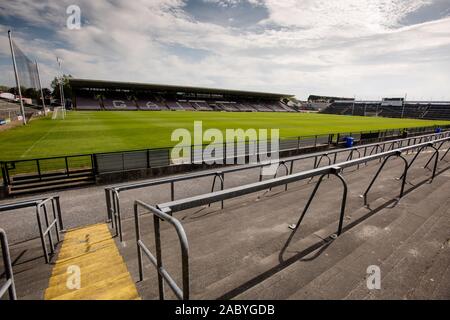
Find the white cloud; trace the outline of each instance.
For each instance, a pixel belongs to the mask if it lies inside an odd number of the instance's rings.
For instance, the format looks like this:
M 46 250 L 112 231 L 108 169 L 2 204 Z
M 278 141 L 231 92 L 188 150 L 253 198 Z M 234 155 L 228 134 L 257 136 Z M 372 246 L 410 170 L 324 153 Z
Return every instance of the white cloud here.
M 267 7 L 269 18 L 259 23 L 263 30 L 228 28 L 210 23 L 198 22 L 184 12 L 185 2 L 180 0 L 97 1 L 80 0 L 76 1 L 81 8 L 84 21 L 89 21 L 77 32 L 62 27 L 65 16 L 65 6 L 74 1 L 43 1 L 38 4 L 28 0 L 21 0 L 2 4 L 10 15 L 40 26 L 51 26 L 56 32 L 52 39 L 30 39 L 29 35 L 16 33 L 24 50 L 34 55 L 43 62 L 46 82 L 56 71 L 54 60 L 56 55 L 63 57 L 65 70 L 78 77 L 102 79 L 223 87 L 293 93 L 303 98 L 312 93 L 378 98 L 382 95 L 403 95 L 406 91 L 411 98 L 430 97 L 450 99 L 448 90 L 450 59 L 450 18 L 405 28 L 399 22 L 410 13 L 428 4 L 432 0 L 303 0 L 249 0 L 252 4 Z M 191 60 L 181 53 L 184 48 L 191 48 L 198 57 Z M 240 0 L 204 0 L 230 5 L 239 5 Z M 182 48 L 175 52 L 172 47 Z M 0 34 L 2 45 L 4 40 Z

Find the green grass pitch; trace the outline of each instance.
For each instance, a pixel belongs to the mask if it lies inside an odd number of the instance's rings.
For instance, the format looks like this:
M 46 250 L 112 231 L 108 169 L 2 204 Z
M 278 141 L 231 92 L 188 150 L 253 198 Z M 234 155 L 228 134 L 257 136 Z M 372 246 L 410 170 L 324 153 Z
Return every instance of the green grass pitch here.
M 210 128 L 227 129 L 240 128 L 244 129 L 253 128 L 280 128 L 280 137 L 290 137 L 343 132 L 351 132 L 424 126 L 429 126 L 439 124 L 450 124 L 450 121 L 430 121 L 411 119 L 398 119 L 295 113 L 235 113 L 213 112 L 150 112 L 142 111 L 106 112 L 68 112 L 65 120 L 52 120 L 50 117 L 32 121 L 28 126 L 14 128 L 0 133 L 0 160 L 18 160 L 45 157 L 140 149 L 172 146 L 177 143 L 171 141 L 171 134 L 174 129 L 180 128 L 193 129 L 193 121 L 202 120 L 204 130 Z

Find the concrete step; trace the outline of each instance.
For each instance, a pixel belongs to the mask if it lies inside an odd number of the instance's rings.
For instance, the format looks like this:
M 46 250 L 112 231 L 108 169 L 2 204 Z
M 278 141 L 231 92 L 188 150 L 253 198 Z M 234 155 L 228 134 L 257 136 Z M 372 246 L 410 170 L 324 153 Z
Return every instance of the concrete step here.
M 305 255 L 297 257 L 287 266 L 255 286 L 235 296 L 236 299 L 285 299 L 332 267 L 339 261 L 353 252 L 364 243 L 368 239 L 364 239 L 365 234 L 358 235 L 347 231 L 335 240 Z M 362 220 L 375 215 L 379 217 L 379 207 L 383 208 L 387 204 L 392 203 L 387 200 L 382 198 L 375 201 L 371 206 L 372 210 L 365 208 L 361 208 L 352 214 L 352 220 L 361 223 Z M 386 215 L 379 219 L 379 226 L 386 226 L 399 217 L 395 215 Z M 331 225 L 316 232 L 316 236 L 322 238 L 330 232 Z
M 263 259 L 269 256 L 278 254 L 289 235 L 290 231 L 287 227 L 287 220 L 294 224 L 303 206 L 296 206 L 296 202 L 305 202 L 310 193 L 306 191 L 301 195 L 290 185 L 291 191 L 260 200 L 263 210 L 258 210 L 258 203 L 243 200 L 240 208 L 247 208 L 246 216 L 253 224 L 254 230 L 265 231 L 250 240 L 239 237 L 239 230 L 245 231 L 241 235 L 248 237 L 251 233 L 248 226 L 242 226 L 240 214 L 238 208 L 228 209 L 228 204 L 223 212 L 203 214 L 206 216 L 188 222 L 182 221 L 190 239 L 191 253 L 191 291 L 194 297 L 205 298 L 215 298 L 227 292 L 224 287 L 220 285 L 222 292 L 213 291 L 208 296 L 209 288 L 242 268 L 247 270 L 246 280 L 252 279 L 256 274 L 250 266 L 256 265 Z M 362 206 L 362 202 L 359 196 L 361 190 L 354 192 L 353 189 L 364 189 L 372 175 L 368 175 L 361 180 L 361 172 L 374 172 L 378 166 L 369 164 L 369 168 L 354 173 L 354 177 L 350 177 L 353 173 L 348 172 L 351 198 L 348 208 L 350 212 Z M 180 284 L 179 269 L 180 264 L 177 240 L 174 236 L 163 239 L 163 246 L 167 243 L 168 247 L 163 248 L 164 264 L 171 272 L 174 277 Z M 338 213 L 336 213 L 340 200 L 338 196 L 320 203 L 319 216 L 325 216 L 329 214 L 330 220 L 325 220 L 325 226 L 329 222 L 336 230 Z M 135 246 L 132 239 L 129 243 L 125 243 L 127 249 L 131 242 L 132 250 L 126 249 L 124 254 L 130 270 L 135 275 L 137 264 L 135 260 Z M 386 188 L 386 184 L 398 190 L 398 181 L 392 180 L 393 175 L 388 173 L 381 177 L 378 186 L 385 194 L 389 194 L 390 188 Z M 324 226 L 324 220 L 320 223 L 314 219 L 302 226 L 303 236 L 307 236 Z M 325 197 L 330 194 L 336 193 L 337 184 L 325 186 L 321 196 Z M 400 172 L 398 168 L 401 163 L 392 162 L 386 166 L 386 171 L 394 170 Z M 235 288 L 246 281 L 241 279 L 230 281 Z M 294 192 L 290 200 L 281 200 L 290 192 Z M 255 212 L 247 212 L 250 202 L 255 208 Z M 282 213 L 284 205 L 290 213 Z M 150 234 L 146 242 L 154 242 Z M 157 274 L 150 268 L 148 274 L 152 275 Z M 271 212 L 268 217 L 261 213 L 266 211 Z M 153 275 L 153 287 L 157 282 Z M 222 239 L 216 246 L 217 239 Z M 228 247 L 222 244 L 229 242 Z M 238 222 L 232 222 L 236 217 Z M 130 234 L 135 232 L 130 228 Z M 145 230 L 152 230 L 149 226 Z M 190 238 L 189 234 L 196 234 Z M 139 288 L 144 288 L 143 283 Z M 306 188 L 312 188 L 312 184 Z M 267 234 L 268 230 L 272 235 Z
M 374 224 L 375 218 L 370 219 L 362 229 L 358 231 L 359 228 L 355 228 L 355 232 L 371 234 L 369 241 L 367 241 L 353 252 L 289 297 L 291 299 L 329 299 L 354 298 L 358 299 L 368 291 L 366 284 L 367 268 L 370 265 L 375 265 L 382 266 L 385 260 L 393 256 L 398 257 L 405 256 L 401 254 L 395 249 L 404 242 L 410 241 L 414 235 L 422 235 L 425 230 L 434 224 L 427 223 L 424 217 L 411 216 L 414 214 L 404 208 L 408 206 L 419 208 L 425 206 L 432 201 L 437 202 L 436 208 L 442 207 L 445 196 L 440 192 L 432 193 L 418 204 L 411 203 L 409 196 L 401 200 L 400 204 L 393 208 L 387 208 L 377 214 L 379 215 L 392 214 L 401 215 L 387 227 L 381 230 L 378 225 Z M 440 194 L 440 200 L 432 196 Z M 427 190 L 418 190 L 415 191 L 421 193 Z M 431 212 L 435 212 L 433 208 L 429 208 Z M 353 293 L 351 293 L 355 288 L 359 288 Z M 410 274 L 417 276 L 417 273 Z M 386 271 L 382 267 L 382 272 Z
M 238 225 L 233 227 L 233 218 L 239 218 L 243 210 L 230 213 L 227 209 L 220 216 L 214 217 L 214 221 L 204 221 L 207 219 L 212 220 L 211 215 L 193 223 L 186 224 L 185 227 L 188 234 L 195 234 L 190 243 L 191 248 L 195 247 L 200 256 L 194 254 L 193 249 L 191 249 L 192 254 L 191 273 L 196 276 L 192 286 L 192 292 L 200 294 L 208 284 L 228 275 L 246 264 L 251 256 L 258 260 L 270 255 L 274 252 L 279 252 L 291 232 L 287 227 L 290 223 L 294 223 L 298 218 L 301 207 L 295 205 L 296 201 L 278 201 L 283 205 L 287 206 L 288 212 L 283 214 L 283 208 L 277 208 L 277 214 L 272 213 L 270 219 L 260 214 L 257 208 L 255 212 L 246 214 L 252 223 L 249 229 L 254 230 L 252 237 L 255 237 L 255 232 L 260 231 L 256 236 L 262 241 L 249 241 L 245 244 L 246 239 L 227 239 L 230 237 L 239 238 L 239 228 L 244 238 L 253 233 L 249 232 L 248 221 L 247 227 Z M 332 197 L 332 200 L 321 203 L 321 215 L 329 214 L 329 220 L 310 219 L 302 228 L 303 235 L 307 235 L 319 229 L 321 224 L 332 222 L 336 229 L 338 212 L 334 212 L 340 201 L 339 197 Z M 169 248 L 163 248 L 165 266 L 173 264 L 176 272 L 180 262 L 177 258 L 171 258 L 174 256 L 179 257 L 177 240 L 175 236 L 173 242 L 168 243 Z M 131 244 L 133 248 L 130 256 L 124 253 L 126 261 L 131 262 L 135 267 L 129 265 L 130 270 L 136 269 L 135 255 L 135 245 Z M 287 194 L 283 193 L 267 199 L 261 200 L 264 207 L 278 203 L 276 199 Z M 359 192 L 353 195 L 354 200 L 353 205 L 355 209 L 361 207 L 361 200 L 358 196 Z M 329 185 L 321 196 L 326 198 L 328 193 L 334 193 L 334 188 Z M 361 183 L 360 178 L 356 175 L 348 181 L 354 181 Z M 219 247 L 210 245 L 218 240 L 222 239 Z M 229 246 L 222 246 L 226 239 L 232 240 Z M 303 204 L 310 192 L 305 192 L 303 200 Z M 247 260 L 243 259 L 243 251 L 246 252 Z M 293 194 L 294 199 L 298 198 L 297 194 Z M 229 234 L 229 230 L 234 230 L 233 234 Z M 151 244 L 154 239 L 148 239 Z M 313 185 L 307 186 L 310 190 Z M 334 185 L 339 187 L 338 182 Z M 164 244 L 168 240 L 164 239 Z M 310 215 L 314 218 L 314 214 Z
M 443 197 L 439 200 L 435 192 L 423 203 L 422 207 L 418 206 L 416 210 L 407 209 L 403 223 L 397 226 L 395 232 L 402 232 L 405 224 L 411 224 L 414 220 L 418 221 L 422 219 L 422 225 L 404 241 L 396 244 L 390 254 L 380 264 L 382 275 L 382 290 L 368 291 L 364 283 L 360 283 L 345 297 L 351 299 L 368 298 L 375 299 L 379 298 L 388 299 L 413 299 L 423 297 L 431 298 L 431 294 L 427 296 L 419 293 L 436 288 L 433 284 L 435 278 L 441 276 L 450 263 L 450 259 L 445 260 L 448 249 L 448 230 L 450 223 L 448 206 L 450 202 Z M 445 186 L 450 188 L 450 183 Z

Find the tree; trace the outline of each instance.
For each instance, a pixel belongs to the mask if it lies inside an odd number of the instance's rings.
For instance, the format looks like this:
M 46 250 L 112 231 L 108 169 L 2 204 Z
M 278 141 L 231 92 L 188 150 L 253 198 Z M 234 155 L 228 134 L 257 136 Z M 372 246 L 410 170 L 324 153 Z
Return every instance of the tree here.
M 2 85 L 0 85 L 0 92 L 9 92 L 10 87 Z
M 50 99 L 52 93 L 50 89 L 46 88 L 43 88 L 42 91 L 43 91 L 43 95 L 45 99 Z
M 63 86 L 64 96 L 66 99 L 71 97 L 71 88 L 69 83 L 69 79 L 73 77 L 70 75 L 63 75 Z M 52 93 L 52 97 L 57 100 L 59 101 L 60 99 L 60 95 L 59 80 L 56 76 L 51 83 L 51 88 L 53 89 Z
M 28 88 L 22 91 L 22 93 L 23 97 L 39 100 L 37 99 L 40 99 L 40 93 L 39 91 L 34 89 L 35 88 Z

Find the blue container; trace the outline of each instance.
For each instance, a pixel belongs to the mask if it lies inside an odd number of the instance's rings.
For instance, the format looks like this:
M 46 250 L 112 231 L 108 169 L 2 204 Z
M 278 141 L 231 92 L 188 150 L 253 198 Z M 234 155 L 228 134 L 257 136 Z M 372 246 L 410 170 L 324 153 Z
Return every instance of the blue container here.
M 350 137 L 346 137 L 345 140 L 345 145 L 348 149 L 349 148 L 353 147 L 354 143 L 354 138 L 349 136 Z
M 436 128 L 435 133 L 441 133 L 442 132 L 442 128 Z

